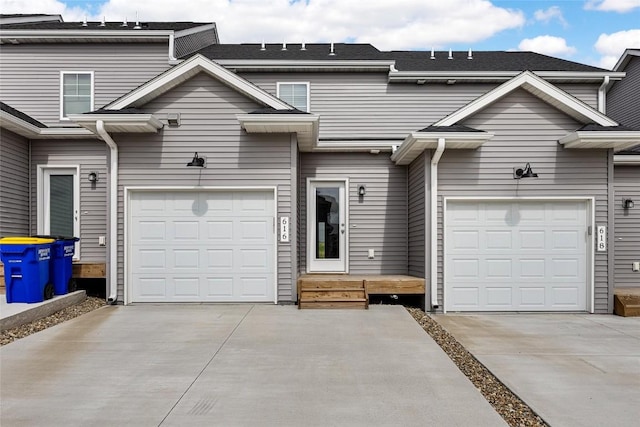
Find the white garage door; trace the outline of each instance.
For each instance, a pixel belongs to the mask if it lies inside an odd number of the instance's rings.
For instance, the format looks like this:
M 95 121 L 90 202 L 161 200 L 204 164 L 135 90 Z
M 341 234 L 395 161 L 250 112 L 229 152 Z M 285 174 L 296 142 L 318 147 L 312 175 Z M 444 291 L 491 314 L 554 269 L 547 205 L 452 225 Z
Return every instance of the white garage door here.
M 448 201 L 446 214 L 445 253 L 445 294 L 444 303 L 447 311 L 585 311 L 587 306 L 587 204 L 582 201 L 554 202 L 544 201 Z
M 129 262 L 131 302 L 245 302 L 274 301 L 274 237 L 274 208 L 273 191 L 172 191 L 166 192 L 136 191 L 131 193 L 129 230 L 130 242 Z

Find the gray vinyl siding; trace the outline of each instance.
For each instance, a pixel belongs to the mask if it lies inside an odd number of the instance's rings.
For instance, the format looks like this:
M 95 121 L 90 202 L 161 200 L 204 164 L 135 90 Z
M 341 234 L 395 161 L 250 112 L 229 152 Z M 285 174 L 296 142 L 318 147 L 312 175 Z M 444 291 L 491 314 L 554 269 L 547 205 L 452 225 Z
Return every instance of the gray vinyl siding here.
M 192 53 L 216 42 L 216 32 L 213 28 L 209 30 L 203 31 L 181 37 L 175 39 L 175 54 L 176 58 L 180 58 L 184 56 Z
M 598 106 L 598 94 L 599 84 L 570 84 L 554 83 L 555 86 L 565 91 L 576 98 L 593 108 L 597 110 Z
M 425 164 L 428 158 L 426 151 L 413 161 L 408 168 L 408 274 L 413 276 L 422 277 L 426 277 L 426 258 L 425 247 L 426 239 L 427 213 L 425 210 L 426 195 L 425 180 L 426 169 Z
M 384 72 L 376 73 L 243 73 L 242 76 L 273 95 L 277 95 L 277 82 L 310 82 L 310 112 L 320 115 L 320 139 L 378 138 L 403 140 L 410 132 L 419 130 L 445 117 L 498 86 L 498 83 L 458 83 L 453 85 L 439 84 L 428 84 L 422 85 L 398 83 L 388 83 L 388 74 Z M 591 85 L 566 84 L 558 86 L 591 106 L 597 107 L 597 86 Z
M 108 236 L 106 221 L 107 209 L 107 148 L 104 142 L 97 140 L 32 140 L 32 156 L 31 179 L 32 184 L 31 199 L 32 218 L 31 223 L 31 234 L 38 233 L 37 214 L 38 198 L 37 191 L 37 176 L 38 166 L 79 166 L 80 200 L 80 232 L 79 241 L 80 262 L 106 262 L 106 247 L 99 246 L 99 236 Z M 99 180 L 94 184 L 88 181 L 88 174 L 93 171 L 98 173 Z
M 609 116 L 623 125 L 640 129 L 640 57 L 633 57 L 623 71 L 626 72 L 626 76 L 622 80 L 615 83 L 607 94 L 607 113 Z
M 60 120 L 60 71 L 94 71 L 94 108 L 97 109 L 132 90 L 169 68 L 168 59 L 168 47 L 167 43 L 145 44 L 92 44 L 45 44 L 3 45 L 0 54 L 0 98 L 9 105 L 48 125 L 61 126 L 70 122 Z
M 632 262 L 640 262 L 640 166 L 615 166 L 614 172 L 615 180 L 615 198 L 613 202 L 615 211 L 615 278 L 614 282 L 615 287 L 640 287 L 640 272 L 632 272 Z M 635 203 L 635 208 L 623 210 L 622 199 L 632 199 Z
M 29 158 L 29 141 L 15 133 L 2 129 L 0 133 L 0 237 L 29 235 L 29 202 L 28 198 L 29 190 L 28 182 Z
M 263 135 L 247 134 L 241 130 L 236 114 L 249 112 L 257 109 L 259 105 L 218 81 L 204 74 L 199 74 L 142 107 L 145 111 L 164 118 L 168 112 L 181 112 L 181 125 L 177 127 L 166 127 L 157 134 L 113 135 L 119 147 L 120 160 L 118 218 L 118 300 L 123 301 L 124 265 L 124 187 L 142 187 L 277 187 L 277 215 L 293 217 L 291 208 L 295 205 L 295 196 L 291 192 L 293 179 L 292 174 L 292 139 L 289 134 L 273 134 Z M 278 243 L 277 257 L 278 273 L 278 301 L 290 301 L 295 298 L 292 251 L 292 243 Z M 207 167 L 203 169 L 185 167 L 196 151 L 207 159 Z
M 445 150 L 439 165 L 438 236 L 438 300 L 442 304 L 443 273 L 442 230 L 442 205 L 444 196 L 513 197 L 536 197 L 575 196 L 595 198 L 595 225 L 608 225 L 608 154 L 606 150 L 563 149 L 558 143 L 558 139 L 579 127 L 579 123 L 523 90 L 517 90 L 491 105 L 461 124 L 495 133 L 495 137 L 477 150 Z M 595 253 L 595 312 L 602 313 L 608 312 L 608 266 L 606 253 Z M 529 161 L 534 171 L 540 176 L 536 179 L 514 180 L 512 176 L 514 166 L 524 166 Z
M 300 167 L 301 171 L 298 195 L 301 207 L 300 216 L 300 231 L 301 251 L 299 255 L 301 270 L 306 271 L 307 229 L 307 178 L 344 178 L 349 180 L 348 198 L 349 208 L 349 274 L 407 274 L 408 269 L 407 202 L 407 167 L 397 166 L 391 162 L 389 153 L 372 154 L 368 153 L 300 153 Z M 366 194 L 361 200 L 358 195 L 358 187 L 361 183 L 366 186 Z M 375 259 L 368 259 L 368 249 L 375 249 Z

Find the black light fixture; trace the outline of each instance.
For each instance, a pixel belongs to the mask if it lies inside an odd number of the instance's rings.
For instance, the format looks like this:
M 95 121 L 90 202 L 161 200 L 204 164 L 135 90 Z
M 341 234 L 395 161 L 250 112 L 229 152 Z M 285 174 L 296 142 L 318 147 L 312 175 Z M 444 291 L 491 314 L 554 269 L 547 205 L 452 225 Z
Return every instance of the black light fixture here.
M 623 199 L 623 200 L 622 204 L 624 209 L 630 209 L 634 207 L 634 201 L 631 199 Z
M 205 160 L 203 157 L 199 157 L 197 152 L 195 152 L 194 156 L 191 162 L 187 163 L 186 167 L 201 167 L 201 168 L 205 166 Z
M 528 178 L 537 178 L 538 174 L 534 173 L 529 163 L 526 163 L 526 166 L 523 168 L 514 168 L 513 171 L 513 178 L 515 179 Z
M 365 185 L 359 185 L 358 190 L 358 196 L 363 197 L 366 193 L 366 189 Z
M 93 171 L 88 174 L 87 178 L 89 182 L 94 183 L 98 181 L 98 172 Z

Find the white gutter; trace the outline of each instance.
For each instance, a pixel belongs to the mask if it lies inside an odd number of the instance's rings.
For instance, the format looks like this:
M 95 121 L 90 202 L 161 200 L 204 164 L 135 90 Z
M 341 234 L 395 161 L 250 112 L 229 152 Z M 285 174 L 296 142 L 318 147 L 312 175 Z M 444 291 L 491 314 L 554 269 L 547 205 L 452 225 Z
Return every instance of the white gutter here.
M 108 273 L 109 289 L 109 295 L 107 300 L 109 304 L 117 304 L 117 217 L 118 185 L 118 148 L 115 142 L 105 129 L 103 120 L 96 120 L 96 131 L 109 147 L 110 151 L 109 180 L 110 184 L 109 197 L 109 265 Z
M 431 159 L 430 176 L 430 181 L 431 189 L 430 194 L 431 198 L 430 205 L 430 211 L 431 229 L 430 236 L 431 250 L 430 259 L 431 263 L 430 268 L 430 280 L 431 308 L 438 308 L 437 291 L 437 251 L 438 247 L 437 243 L 437 206 L 438 196 L 437 192 L 438 184 L 438 163 L 445 149 L 445 138 L 438 138 L 438 145 Z
M 640 165 L 640 154 L 638 155 L 630 154 L 632 155 L 628 155 L 624 154 L 626 155 L 614 155 L 614 165 Z
M 610 83 L 610 76 L 606 75 L 603 79 L 603 83 L 600 86 L 598 90 L 598 111 L 606 115 L 606 94 L 607 88 Z

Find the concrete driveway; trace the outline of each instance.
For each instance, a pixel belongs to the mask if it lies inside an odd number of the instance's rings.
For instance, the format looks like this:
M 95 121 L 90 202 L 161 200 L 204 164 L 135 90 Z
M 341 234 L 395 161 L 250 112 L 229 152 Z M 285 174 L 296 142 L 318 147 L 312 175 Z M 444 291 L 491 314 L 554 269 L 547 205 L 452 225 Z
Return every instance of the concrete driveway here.
M 640 318 L 626 318 L 610 315 L 555 314 L 471 315 L 446 314 L 433 317 L 483 364 L 552 426 L 634 426 L 640 424 Z
M 369 426 L 373 425 L 404 426 L 497 426 L 506 424 L 472 385 L 401 306 L 374 306 L 369 310 L 299 310 L 292 306 L 254 305 L 141 305 L 106 307 L 0 348 L 0 424 L 4 426 L 62 425 L 67 426 L 198 426 L 209 425 L 232 426 Z

